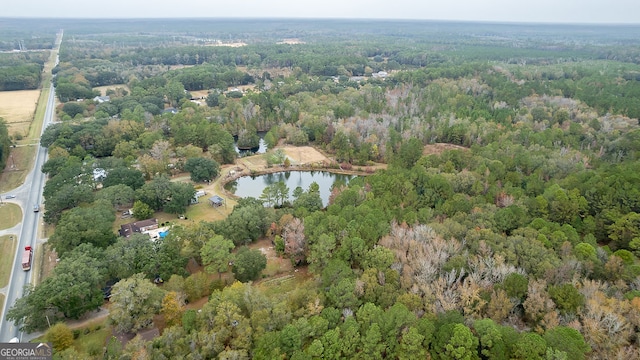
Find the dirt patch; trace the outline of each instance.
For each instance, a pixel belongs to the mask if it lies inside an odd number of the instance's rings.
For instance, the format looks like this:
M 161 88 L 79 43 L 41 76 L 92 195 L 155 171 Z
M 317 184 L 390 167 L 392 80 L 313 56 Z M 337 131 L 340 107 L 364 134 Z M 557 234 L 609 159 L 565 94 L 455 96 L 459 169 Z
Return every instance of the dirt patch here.
M 39 96 L 40 96 L 40 90 L 22 90 L 18 91 L 0 91 L 0 118 L 3 118 L 7 123 L 10 136 L 17 133 L 26 136 L 34 116 Z
M 41 282 L 52 274 L 53 268 L 56 266 L 58 257 L 56 252 L 47 244 L 43 244 L 42 248 L 44 252 L 41 269 L 39 282 Z
M 189 91 L 190 95 L 191 93 L 192 98 L 199 99 L 205 99 L 207 98 L 209 94 L 209 90 L 200 90 L 196 91 Z
M 249 248 L 259 250 L 267 257 L 267 265 L 262 274 L 263 278 L 254 282 L 258 283 L 276 280 L 283 277 L 291 277 L 295 275 L 297 271 L 294 268 L 289 258 L 281 256 L 276 252 L 273 244 L 270 238 L 263 238 L 249 245 Z
M 117 84 L 115 85 L 111 85 L 96 87 L 93 88 L 93 90 L 97 90 L 101 92 L 101 96 L 106 96 L 106 91 L 110 89 L 111 89 L 117 92 L 116 88 L 121 88 L 125 90 L 130 94 L 130 90 L 126 84 Z
M 468 151 L 469 149 L 465 147 L 457 145 L 445 143 L 436 143 L 434 144 L 430 144 L 425 146 L 423 150 L 423 155 L 427 155 L 436 154 L 438 155 L 447 150 L 459 150 Z
M 286 146 L 282 148 L 282 149 L 293 164 L 300 165 L 307 165 L 323 163 L 323 162 L 328 161 L 327 157 L 314 148 L 309 146 L 296 147 L 290 146 Z

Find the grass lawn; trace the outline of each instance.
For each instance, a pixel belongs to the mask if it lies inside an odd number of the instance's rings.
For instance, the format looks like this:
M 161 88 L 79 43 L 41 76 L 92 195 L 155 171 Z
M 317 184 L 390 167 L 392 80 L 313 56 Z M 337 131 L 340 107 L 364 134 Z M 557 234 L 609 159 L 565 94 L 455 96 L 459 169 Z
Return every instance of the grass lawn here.
M 88 354 L 93 356 L 102 354 L 102 352 L 107 340 L 111 335 L 111 329 L 108 323 L 108 319 L 103 319 L 84 327 L 73 331 L 79 331 L 79 335 L 77 339 L 74 340 L 74 348 L 80 353 Z
M 92 356 L 96 356 L 102 354 L 106 342 L 111 335 L 111 328 L 108 324 L 108 318 L 104 318 L 90 323 L 89 325 L 77 328 L 71 328 L 74 332 L 74 338 L 77 334 L 72 346 L 81 354 L 86 354 Z M 45 334 L 32 340 L 31 342 L 42 342 L 46 340 Z
M 3 307 L 5 299 L 5 295 L 0 293 L 0 310 Z
M 22 221 L 22 213 L 21 209 L 18 205 L 10 203 L 5 203 L 0 206 L 0 230 L 2 230 L 10 228 Z
M 7 192 L 21 185 L 24 181 L 28 173 L 32 167 L 35 155 L 34 146 L 20 146 L 15 148 L 11 148 L 11 153 L 4 171 L 0 175 L 0 192 Z
M 13 261 L 16 249 L 15 247 L 16 241 L 11 239 L 11 237 L 15 238 L 15 236 L 9 235 L 0 236 L 0 252 L 4 260 L 0 262 L 0 288 L 7 286 L 8 284 L 13 264 Z

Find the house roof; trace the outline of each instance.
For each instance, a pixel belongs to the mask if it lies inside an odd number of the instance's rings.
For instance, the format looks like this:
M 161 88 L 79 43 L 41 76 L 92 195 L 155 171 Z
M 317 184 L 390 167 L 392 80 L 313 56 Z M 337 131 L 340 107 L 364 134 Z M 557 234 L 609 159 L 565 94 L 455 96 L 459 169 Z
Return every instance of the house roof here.
M 153 219 L 148 219 L 121 225 L 120 234 L 122 236 L 127 237 L 131 235 L 135 232 L 140 233 L 142 228 L 150 226 L 157 226 L 158 223 L 156 218 L 151 218 Z
M 224 201 L 224 199 L 217 195 L 215 195 L 211 197 L 210 196 L 209 201 L 214 203 L 217 204 L 222 204 Z

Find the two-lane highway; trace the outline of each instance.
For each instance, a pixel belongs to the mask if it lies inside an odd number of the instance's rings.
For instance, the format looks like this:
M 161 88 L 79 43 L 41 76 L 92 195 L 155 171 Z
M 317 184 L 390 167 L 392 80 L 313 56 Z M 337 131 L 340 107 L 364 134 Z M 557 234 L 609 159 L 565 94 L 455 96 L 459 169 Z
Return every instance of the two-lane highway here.
M 27 177 L 24 184 L 17 189 L 10 191 L 17 196 L 14 202 L 21 204 L 24 214 L 21 229 L 17 236 L 17 250 L 14 259 L 14 263 L 0 319 L 0 342 L 6 342 L 15 337 L 22 338 L 19 328 L 6 320 L 6 313 L 23 294 L 23 287 L 31 282 L 32 271 L 22 271 L 21 258 L 24 247 L 29 245 L 35 249 L 39 238 L 38 230 L 42 219 L 41 212 L 33 212 L 33 206 L 42 204 L 42 193 L 45 180 L 45 176 L 41 171 L 42 166 L 46 160 L 48 150 L 38 144 L 36 146 L 34 167 Z M 53 120 L 55 105 L 55 92 L 52 84 L 50 91 L 42 127 L 42 132 Z

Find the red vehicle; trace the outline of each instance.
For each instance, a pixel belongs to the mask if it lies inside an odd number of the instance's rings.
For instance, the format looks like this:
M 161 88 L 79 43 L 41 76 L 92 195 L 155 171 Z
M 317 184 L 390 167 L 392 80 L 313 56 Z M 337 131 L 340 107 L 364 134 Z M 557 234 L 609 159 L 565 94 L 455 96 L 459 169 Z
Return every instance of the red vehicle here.
M 31 246 L 25 246 L 25 249 L 23 253 L 22 262 L 22 267 L 24 271 L 26 271 L 30 270 L 31 266 L 32 256 L 32 250 Z

